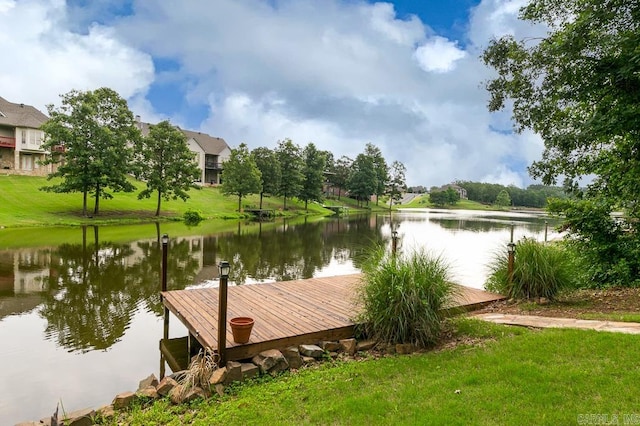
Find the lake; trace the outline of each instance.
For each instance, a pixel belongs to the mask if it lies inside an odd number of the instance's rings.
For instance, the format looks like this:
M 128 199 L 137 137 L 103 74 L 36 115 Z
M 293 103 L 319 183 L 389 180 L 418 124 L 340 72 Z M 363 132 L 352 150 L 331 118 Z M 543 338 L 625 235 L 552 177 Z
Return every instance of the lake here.
M 451 264 L 455 282 L 482 289 L 487 274 L 486 266 L 495 251 L 503 250 L 513 231 L 516 240 L 525 236 L 544 240 L 546 218 L 540 214 L 434 210 L 406 210 L 390 215 L 353 216 L 336 218 L 283 220 L 263 223 L 226 223 L 220 231 L 204 231 L 206 227 L 191 228 L 176 223 L 112 227 L 57 228 L 32 230 L 0 230 L 0 365 L 4 366 L 0 386 L 0 424 L 11 424 L 50 416 L 58 403 L 67 411 L 108 404 L 118 392 L 137 389 L 138 381 L 152 373 L 159 377 L 160 365 L 159 342 L 163 334 L 162 306 L 159 298 L 161 259 L 160 235 L 168 232 L 168 286 L 170 290 L 218 285 L 218 261 L 227 260 L 231 263 L 231 280 L 238 285 L 250 285 L 275 281 L 356 273 L 368 249 L 377 243 L 390 247 L 392 229 L 398 231 L 400 252 L 422 249 L 441 256 Z M 187 332 L 176 318 L 171 318 L 170 337 L 183 337 Z M 548 239 L 558 238 L 558 234 L 549 226 Z

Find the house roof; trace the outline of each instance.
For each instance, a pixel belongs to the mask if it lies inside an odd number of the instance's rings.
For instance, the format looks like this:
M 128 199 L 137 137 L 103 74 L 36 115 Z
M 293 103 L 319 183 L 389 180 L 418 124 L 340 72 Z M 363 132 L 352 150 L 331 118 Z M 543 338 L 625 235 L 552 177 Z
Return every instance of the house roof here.
M 205 133 L 197 132 L 186 130 L 181 129 L 188 139 L 194 139 L 203 150 L 207 154 L 217 155 L 221 154 L 224 149 L 228 147 L 227 143 L 221 138 L 211 136 Z
M 205 133 L 181 129 L 179 126 L 175 126 L 184 133 L 188 140 L 192 139 L 201 147 L 205 154 L 220 155 L 228 145 L 224 139 L 211 136 Z M 138 125 L 143 135 L 148 136 L 151 124 L 142 122 L 138 122 Z
M 0 96 L 0 126 L 22 127 L 33 128 L 40 128 L 41 125 L 48 120 L 48 117 L 43 113 L 34 107 L 29 105 L 13 103 L 8 101 Z

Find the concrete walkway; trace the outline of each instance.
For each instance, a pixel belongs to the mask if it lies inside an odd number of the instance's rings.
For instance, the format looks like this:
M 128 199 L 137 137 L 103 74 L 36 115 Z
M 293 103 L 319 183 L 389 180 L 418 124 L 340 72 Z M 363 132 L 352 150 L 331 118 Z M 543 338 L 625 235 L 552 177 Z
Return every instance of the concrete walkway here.
M 482 320 L 495 323 L 540 328 L 563 328 L 588 329 L 600 331 L 617 332 L 631 334 L 640 334 L 640 323 L 593 320 L 586 320 L 570 318 L 562 318 L 548 317 L 529 315 L 517 315 L 493 313 L 487 313 L 473 315 L 470 317 Z

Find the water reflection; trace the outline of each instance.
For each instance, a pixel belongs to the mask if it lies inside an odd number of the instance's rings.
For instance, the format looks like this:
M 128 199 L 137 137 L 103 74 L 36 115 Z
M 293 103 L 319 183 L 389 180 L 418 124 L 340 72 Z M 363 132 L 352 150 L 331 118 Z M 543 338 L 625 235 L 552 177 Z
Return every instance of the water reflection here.
M 57 344 L 71 351 L 103 350 L 110 347 L 121 338 L 129 326 L 132 317 L 140 307 L 160 315 L 162 311 L 158 291 L 161 255 L 158 241 L 141 241 L 134 243 L 116 243 L 100 240 L 98 227 L 83 227 L 81 244 L 63 244 L 52 250 L 49 257 L 48 274 L 44 275 L 47 291 L 43 293 L 43 303 L 39 313 L 47 322 L 45 338 L 55 340 Z M 193 254 L 188 240 L 176 240 L 171 243 L 171 266 L 168 270 L 173 288 L 182 288 L 192 283 L 199 266 L 198 257 Z
M 11 366 L 0 383 L 0 419 L 9 424 L 50 415 L 58 399 L 62 397 L 68 410 L 104 405 L 117 393 L 130 388 L 142 377 L 152 372 L 157 362 L 157 341 L 162 335 L 162 308 L 159 297 L 162 252 L 160 238 L 169 225 L 143 226 L 144 237 L 134 240 L 125 236 L 130 228 L 107 228 L 87 227 L 64 231 L 66 243 L 54 246 L 0 250 L 0 342 L 0 363 Z M 508 239 L 511 223 L 515 222 L 517 237 L 543 234 L 545 218 L 504 215 L 485 217 L 465 213 L 428 211 L 423 213 L 406 213 L 378 216 L 357 216 L 317 220 L 284 221 L 269 223 L 238 223 L 233 231 L 205 235 L 169 236 L 168 287 L 174 289 L 217 284 L 219 260 L 228 260 L 232 266 L 232 280 L 241 285 L 264 281 L 296 279 L 355 272 L 360 267 L 364 252 L 374 244 L 390 244 L 391 224 L 399 231 L 402 252 L 424 247 L 443 255 L 457 267 L 456 281 L 481 288 L 484 278 L 483 264 L 493 247 L 500 247 Z
M 230 278 L 237 284 L 243 284 L 247 282 L 274 280 L 278 281 L 309 278 L 329 264 L 332 260 L 345 261 L 352 259 L 357 269 L 361 255 L 371 245 L 382 241 L 380 230 L 383 222 L 374 217 L 367 216 L 349 220 L 337 219 L 326 221 L 306 222 L 290 226 L 286 221 L 268 232 L 263 232 L 261 223 L 258 232 L 248 233 L 239 232 L 220 239 L 217 253 L 221 258 L 228 259 L 233 266 Z M 205 254 L 208 247 L 205 243 Z
M 142 309 L 161 317 L 163 311 L 158 292 L 159 288 L 161 256 L 160 229 L 158 224 L 153 239 L 119 243 L 101 240 L 99 227 L 83 227 L 81 243 L 66 243 L 54 248 L 16 250 L 0 253 L 0 295 L 37 295 L 30 298 L 20 298 L 0 305 L 0 317 L 31 309 L 40 304 L 39 314 L 47 321 L 44 337 L 71 351 L 106 350 L 121 338 L 129 326 L 134 313 Z M 381 243 L 390 236 L 380 229 L 391 224 L 387 216 L 364 216 L 355 218 L 312 221 L 296 224 L 285 221 L 274 224 L 239 224 L 236 232 L 204 236 L 172 238 L 169 243 L 168 272 L 168 289 L 181 289 L 201 283 L 216 283 L 218 260 L 227 259 L 232 265 L 231 280 L 238 284 L 266 281 L 311 278 L 332 262 L 351 262 L 355 269 L 359 268 L 363 252 L 373 245 Z M 397 225 L 408 231 L 406 248 L 433 243 L 434 226 L 443 231 L 461 230 L 485 234 L 508 227 L 516 219 L 523 230 L 539 230 L 543 219 L 523 221 L 518 217 L 497 217 L 479 219 L 458 214 L 433 212 L 428 215 L 405 214 L 396 217 Z M 426 232 L 424 239 L 416 241 L 416 237 Z M 428 227 L 420 226 L 421 222 L 428 222 Z M 414 224 L 421 228 L 412 231 Z

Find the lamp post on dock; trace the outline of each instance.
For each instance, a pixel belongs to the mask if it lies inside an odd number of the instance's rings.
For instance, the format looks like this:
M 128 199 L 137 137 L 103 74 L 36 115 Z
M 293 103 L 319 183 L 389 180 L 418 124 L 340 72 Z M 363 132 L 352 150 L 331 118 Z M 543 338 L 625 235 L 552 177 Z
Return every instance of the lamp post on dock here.
M 392 255 L 396 257 L 397 251 L 398 235 L 398 231 L 394 229 L 392 232 Z
M 514 262 L 516 244 L 512 242 L 511 242 L 507 244 L 508 256 L 508 279 L 510 286 L 513 282 L 514 264 Z
M 229 262 L 221 260 L 218 266 L 219 272 L 219 290 L 218 297 L 219 301 L 218 308 L 218 346 L 219 366 L 222 366 L 225 361 L 226 341 L 226 332 L 227 300 L 227 296 L 228 278 L 230 270 Z

